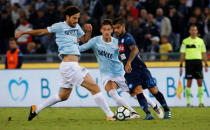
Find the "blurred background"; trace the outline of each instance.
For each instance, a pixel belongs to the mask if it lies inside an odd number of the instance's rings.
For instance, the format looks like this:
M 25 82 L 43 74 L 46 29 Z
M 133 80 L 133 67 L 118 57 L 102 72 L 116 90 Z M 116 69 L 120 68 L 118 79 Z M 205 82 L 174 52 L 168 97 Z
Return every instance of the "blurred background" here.
M 92 37 L 100 35 L 100 25 L 105 18 L 109 18 L 112 19 L 117 17 L 126 18 L 126 26 L 127 32 L 131 33 L 134 37 L 145 61 L 177 61 L 180 59 L 180 55 L 179 51 L 182 40 L 189 36 L 188 30 L 190 25 L 194 24 L 197 25 L 199 32 L 199 37 L 204 39 L 208 52 L 208 59 L 210 59 L 210 9 L 210 0 L 0 0 L 0 63 L 4 64 L 7 50 L 9 50 L 9 38 L 14 36 L 15 32 L 31 30 L 32 29 L 38 29 L 45 28 L 59 21 L 64 21 L 63 12 L 66 6 L 73 5 L 78 6 L 81 10 L 81 16 L 79 24 L 82 26 L 86 23 L 92 24 L 93 28 L 93 32 Z M 57 56 L 57 46 L 55 42 L 55 37 L 52 33 L 48 35 L 40 36 L 35 36 L 25 35 L 17 39 L 17 43 L 23 55 L 23 63 L 60 62 Z M 93 55 L 92 51 L 86 51 L 81 58 L 81 62 L 96 62 L 95 56 Z

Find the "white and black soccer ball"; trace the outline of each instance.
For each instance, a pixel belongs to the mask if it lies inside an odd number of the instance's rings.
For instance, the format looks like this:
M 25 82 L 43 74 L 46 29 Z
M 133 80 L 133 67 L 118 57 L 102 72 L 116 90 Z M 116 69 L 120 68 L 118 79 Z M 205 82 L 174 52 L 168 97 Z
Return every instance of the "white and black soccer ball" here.
M 116 118 L 121 121 L 129 119 L 130 117 L 131 111 L 127 108 L 129 107 L 123 106 L 119 107 L 118 107 L 116 111 Z

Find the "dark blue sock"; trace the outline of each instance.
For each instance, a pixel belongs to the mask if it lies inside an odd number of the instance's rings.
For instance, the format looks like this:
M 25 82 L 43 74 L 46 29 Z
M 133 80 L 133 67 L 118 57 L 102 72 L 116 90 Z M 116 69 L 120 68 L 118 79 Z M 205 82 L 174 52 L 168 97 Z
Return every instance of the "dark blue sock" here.
M 154 95 L 155 97 L 159 102 L 164 109 L 165 113 L 167 111 L 169 111 L 169 109 L 166 102 L 164 97 L 162 93 L 158 91 L 158 93 Z
M 137 99 L 140 105 L 146 114 L 151 114 L 148 108 L 148 104 L 146 99 L 144 95 L 143 94 L 142 92 L 141 94 L 139 94 L 137 95 Z

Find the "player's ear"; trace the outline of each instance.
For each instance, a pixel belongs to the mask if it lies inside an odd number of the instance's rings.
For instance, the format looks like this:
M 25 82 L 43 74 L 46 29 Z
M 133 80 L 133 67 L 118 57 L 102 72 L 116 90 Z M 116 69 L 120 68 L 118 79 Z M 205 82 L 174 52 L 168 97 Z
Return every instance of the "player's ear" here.
M 101 26 L 100 31 L 102 34 L 102 28 Z
M 67 21 L 68 20 L 69 20 L 70 17 L 67 15 L 65 15 Z

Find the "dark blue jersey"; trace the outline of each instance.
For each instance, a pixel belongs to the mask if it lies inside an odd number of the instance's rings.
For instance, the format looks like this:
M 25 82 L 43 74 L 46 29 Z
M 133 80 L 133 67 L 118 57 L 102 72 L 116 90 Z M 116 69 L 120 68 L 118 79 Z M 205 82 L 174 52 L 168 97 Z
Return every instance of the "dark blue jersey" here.
M 131 52 L 129 48 L 129 46 L 135 45 L 136 47 L 136 43 L 135 41 L 131 34 L 127 33 L 125 33 L 124 36 L 119 39 L 119 41 L 118 45 L 120 54 L 120 58 L 123 63 L 124 67 L 125 66 L 130 56 L 130 52 Z M 132 60 L 131 67 L 134 69 L 142 68 L 146 68 L 146 66 L 141 58 L 139 53 L 138 53 L 133 61 Z

